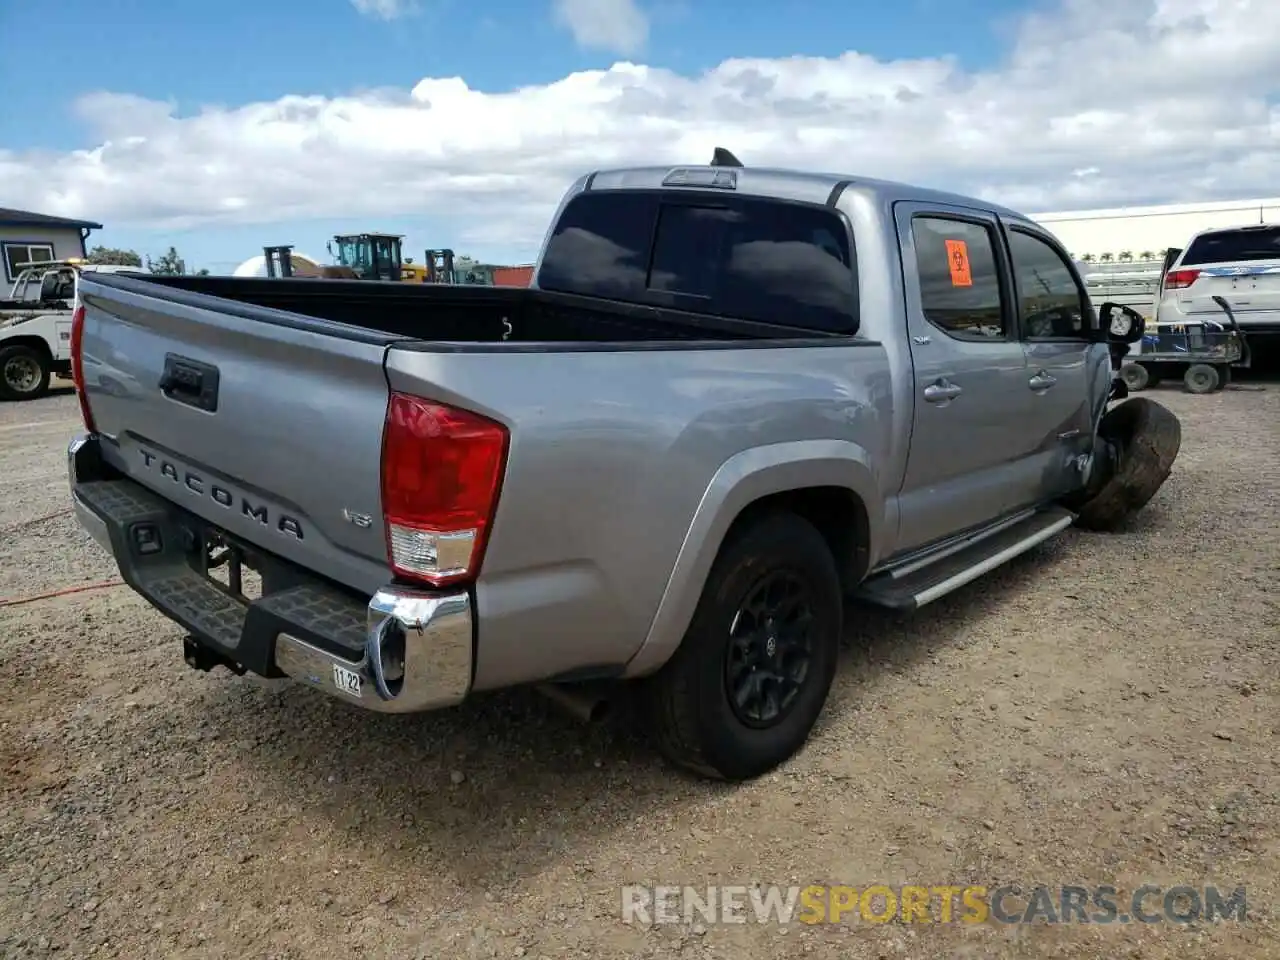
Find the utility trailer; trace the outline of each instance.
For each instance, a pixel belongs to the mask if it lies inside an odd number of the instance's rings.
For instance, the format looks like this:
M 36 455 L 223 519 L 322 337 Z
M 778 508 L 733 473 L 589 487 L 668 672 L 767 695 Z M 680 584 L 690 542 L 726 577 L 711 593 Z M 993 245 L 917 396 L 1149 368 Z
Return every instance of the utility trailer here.
M 1219 295 L 1212 299 L 1227 317 L 1225 323 L 1205 318 L 1178 322 L 1158 321 L 1147 328 L 1141 340 L 1134 345 L 1119 372 L 1127 388 L 1133 392 L 1156 386 L 1164 378 L 1180 378 L 1189 393 L 1206 394 L 1222 389 L 1230 382 L 1232 366 L 1249 367 L 1251 360 L 1247 338 L 1237 321 L 1230 303 Z

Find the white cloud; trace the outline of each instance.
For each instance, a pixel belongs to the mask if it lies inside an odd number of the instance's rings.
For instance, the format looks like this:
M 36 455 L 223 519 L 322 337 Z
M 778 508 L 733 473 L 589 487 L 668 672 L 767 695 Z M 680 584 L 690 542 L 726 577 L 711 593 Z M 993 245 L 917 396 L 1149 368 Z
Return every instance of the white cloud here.
M 556 21 L 569 29 L 575 40 L 582 47 L 603 50 L 622 55 L 633 55 L 642 49 L 648 37 L 649 25 L 648 18 L 633 0 L 553 0 L 553 10 Z
M 361 14 L 379 19 L 390 21 L 405 15 L 413 11 L 414 7 L 412 0 L 351 0 L 352 4 Z
M 128 95 L 101 92 L 82 98 L 78 111 L 93 130 L 95 147 L 72 152 L 0 150 L 0 203 L 122 225 L 181 228 L 322 218 L 451 216 L 464 226 L 454 245 L 536 248 L 560 193 L 573 177 L 592 169 L 637 163 L 706 162 L 716 144 L 728 147 L 750 165 L 788 165 L 900 179 L 984 195 L 1030 211 L 1227 195 L 1254 196 L 1276 194 L 1280 165 L 1275 105 L 1280 88 L 1280 2 L 1271 0 L 1067 0 L 1062 7 L 1025 19 L 1000 67 L 969 73 L 946 58 L 886 61 L 851 52 L 837 58 L 737 59 L 692 77 L 626 62 L 501 94 L 477 93 L 460 78 L 428 78 L 409 91 L 383 91 L 334 99 L 303 95 L 178 117 L 168 105 Z

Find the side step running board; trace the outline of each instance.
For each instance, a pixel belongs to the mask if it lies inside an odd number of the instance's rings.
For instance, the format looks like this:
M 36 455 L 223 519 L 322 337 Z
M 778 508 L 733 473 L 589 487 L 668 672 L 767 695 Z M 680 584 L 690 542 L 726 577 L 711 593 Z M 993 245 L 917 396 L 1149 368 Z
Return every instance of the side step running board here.
M 1073 523 L 1075 514 L 1056 506 L 1037 513 L 992 535 L 905 575 L 880 574 L 865 581 L 853 594 L 855 598 L 880 606 L 902 610 L 917 609 L 959 588 L 1055 535 Z

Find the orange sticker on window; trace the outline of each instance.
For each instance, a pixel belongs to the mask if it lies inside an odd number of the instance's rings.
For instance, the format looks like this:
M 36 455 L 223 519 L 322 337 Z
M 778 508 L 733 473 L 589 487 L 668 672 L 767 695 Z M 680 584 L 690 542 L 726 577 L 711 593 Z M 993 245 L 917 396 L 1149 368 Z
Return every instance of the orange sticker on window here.
M 962 240 L 947 239 L 945 243 L 949 262 L 950 274 L 952 285 L 956 287 L 967 287 L 972 286 L 972 281 L 968 251 L 966 242 Z

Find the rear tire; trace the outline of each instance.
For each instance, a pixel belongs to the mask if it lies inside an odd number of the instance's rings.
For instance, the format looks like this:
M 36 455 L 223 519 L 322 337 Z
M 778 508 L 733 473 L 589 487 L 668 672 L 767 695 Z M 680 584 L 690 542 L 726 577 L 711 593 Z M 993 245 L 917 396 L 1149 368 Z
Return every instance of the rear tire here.
M 1231 382 L 1231 369 L 1230 365 L 1223 364 L 1216 367 L 1219 378 L 1219 385 L 1217 389 L 1220 391 L 1226 388 Z
M 50 364 L 43 354 L 32 347 L 19 344 L 0 349 L 0 399 L 11 401 L 32 400 L 45 396 L 49 388 L 51 373 Z
M 1181 430 L 1177 417 L 1165 407 L 1147 398 L 1133 398 L 1112 408 L 1103 418 L 1099 428 L 1099 435 L 1116 447 L 1119 461 L 1114 471 L 1094 496 L 1079 508 L 1076 524 L 1086 529 L 1105 531 L 1117 529 L 1149 502 L 1167 479 L 1180 448 Z
M 1130 392 L 1137 392 L 1147 388 L 1150 384 L 1151 377 L 1147 368 L 1140 364 L 1131 362 L 1123 365 L 1118 373 Z
M 1221 381 L 1217 370 L 1212 366 L 1205 364 L 1194 364 L 1189 367 L 1184 375 L 1184 386 L 1188 392 L 1199 395 L 1207 394 L 1213 392 L 1219 388 Z
M 737 781 L 759 777 L 794 755 L 804 745 L 825 703 L 836 671 L 843 616 L 843 596 L 835 562 L 823 538 L 809 522 L 793 514 L 781 512 L 765 515 L 730 535 L 714 564 L 689 627 L 678 650 L 659 671 L 642 682 L 641 697 L 660 751 L 673 765 L 713 778 Z

